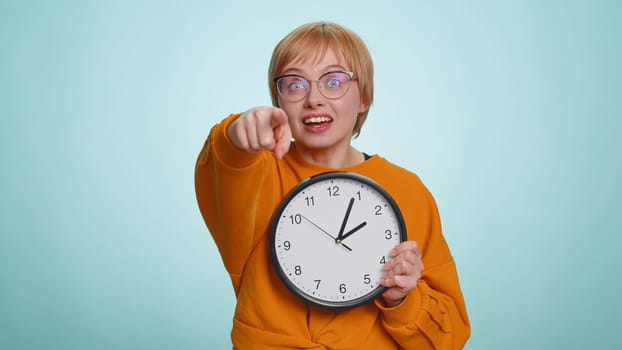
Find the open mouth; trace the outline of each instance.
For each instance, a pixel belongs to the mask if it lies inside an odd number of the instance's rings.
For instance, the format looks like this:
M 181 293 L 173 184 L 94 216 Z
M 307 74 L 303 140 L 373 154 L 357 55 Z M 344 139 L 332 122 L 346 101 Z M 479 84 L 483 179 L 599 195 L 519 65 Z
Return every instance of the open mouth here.
M 327 116 L 313 116 L 311 117 L 305 118 L 303 121 L 304 124 L 308 126 L 319 126 L 328 123 L 332 122 L 332 118 L 331 118 Z

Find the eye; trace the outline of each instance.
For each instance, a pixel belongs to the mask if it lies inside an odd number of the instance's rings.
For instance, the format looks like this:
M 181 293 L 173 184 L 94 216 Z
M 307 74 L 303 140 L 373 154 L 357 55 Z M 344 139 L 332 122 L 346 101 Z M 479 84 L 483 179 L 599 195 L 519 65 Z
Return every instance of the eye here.
M 287 93 L 285 94 L 303 92 L 309 89 L 308 88 L 309 84 L 303 77 L 294 75 L 284 76 L 278 79 L 277 84 L 278 89 L 282 94 Z
M 322 85 L 327 89 L 340 89 L 344 83 L 348 80 L 349 80 L 349 76 L 347 74 L 340 72 L 331 72 L 322 77 L 323 84 Z
M 308 88 L 309 83 L 303 78 L 298 76 L 290 76 L 285 78 L 284 77 L 283 85 L 286 87 L 287 91 L 294 93 L 297 92 L 301 92 L 307 90 Z
M 330 78 L 326 83 L 326 87 L 332 89 L 337 88 L 341 85 L 342 81 L 337 78 Z
M 288 84 L 288 90 L 293 91 L 304 90 L 306 87 L 303 81 L 299 80 L 295 81 L 293 81 Z

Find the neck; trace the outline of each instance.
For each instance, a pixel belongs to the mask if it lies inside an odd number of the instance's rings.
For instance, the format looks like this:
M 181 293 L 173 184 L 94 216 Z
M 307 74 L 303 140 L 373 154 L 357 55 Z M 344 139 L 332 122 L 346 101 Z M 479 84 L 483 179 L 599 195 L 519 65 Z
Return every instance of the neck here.
M 337 169 L 350 167 L 361 163 L 365 160 L 363 153 L 357 150 L 350 145 L 339 149 L 332 148 L 322 149 L 306 149 L 294 143 L 293 146 L 293 151 L 304 161 L 319 166 L 327 168 Z

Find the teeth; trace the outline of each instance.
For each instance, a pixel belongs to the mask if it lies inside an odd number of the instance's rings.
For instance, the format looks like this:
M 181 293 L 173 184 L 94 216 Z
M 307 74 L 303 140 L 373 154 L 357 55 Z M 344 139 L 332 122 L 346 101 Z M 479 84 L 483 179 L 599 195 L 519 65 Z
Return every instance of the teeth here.
M 305 125 L 306 124 L 319 123 L 328 122 L 332 121 L 332 119 L 328 117 L 324 116 L 319 116 L 317 117 L 312 117 L 304 120 Z

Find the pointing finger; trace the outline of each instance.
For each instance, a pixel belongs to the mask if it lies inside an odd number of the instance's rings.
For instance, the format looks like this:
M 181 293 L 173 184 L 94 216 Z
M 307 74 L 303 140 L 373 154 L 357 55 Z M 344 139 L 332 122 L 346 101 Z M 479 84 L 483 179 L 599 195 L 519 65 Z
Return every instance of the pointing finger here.
M 273 151 L 277 159 L 281 159 L 288 151 L 290 146 L 292 135 L 287 116 L 284 111 L 277 109 L 273 110 L 272 122 L 274 134 L 274 139 L 276 143 L 273 149 Z

